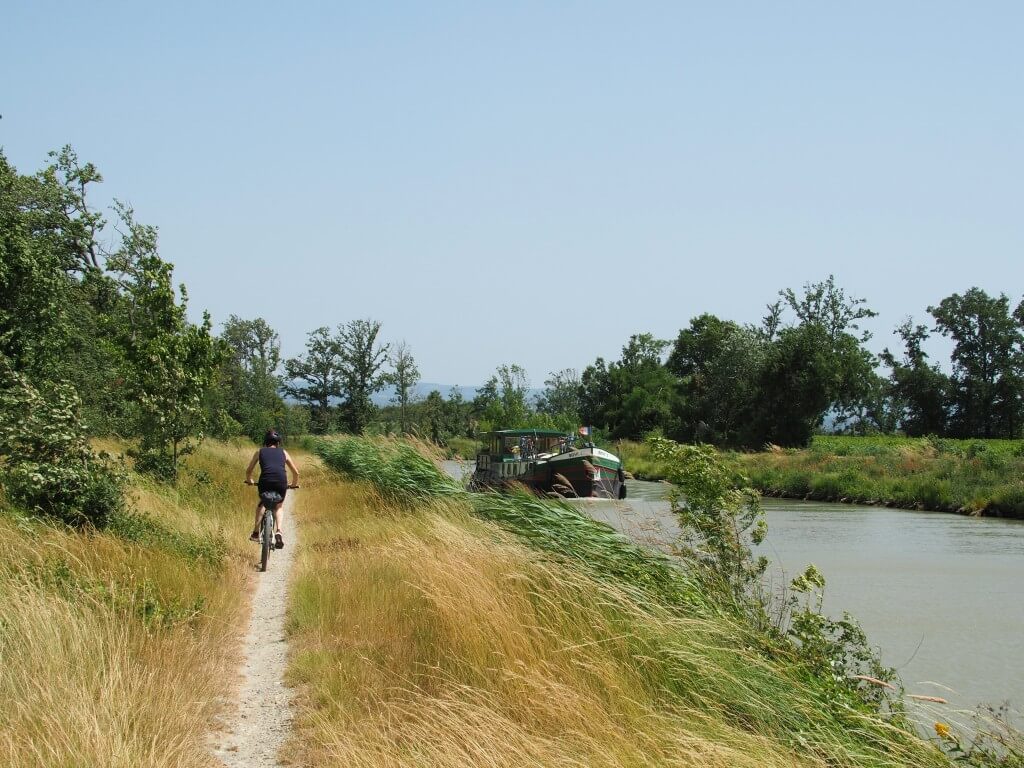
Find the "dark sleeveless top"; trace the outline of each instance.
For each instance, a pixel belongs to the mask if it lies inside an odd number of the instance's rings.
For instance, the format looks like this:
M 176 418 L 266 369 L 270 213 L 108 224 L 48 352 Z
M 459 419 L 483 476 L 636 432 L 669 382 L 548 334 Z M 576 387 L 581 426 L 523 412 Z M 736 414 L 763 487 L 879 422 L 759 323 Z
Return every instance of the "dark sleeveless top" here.
M 259 450 L 260 478 L 260 483 L 287 484 L 285 453 L 281 448 L 264 447 Z

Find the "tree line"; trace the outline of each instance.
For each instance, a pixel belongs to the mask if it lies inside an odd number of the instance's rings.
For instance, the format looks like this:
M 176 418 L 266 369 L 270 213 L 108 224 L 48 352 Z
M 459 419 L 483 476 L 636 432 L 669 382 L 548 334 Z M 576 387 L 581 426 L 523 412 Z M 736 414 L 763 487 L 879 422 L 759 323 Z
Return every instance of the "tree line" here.
M 501 365 L 470 400 L 457 391 L 415 396 L 421 373 L 407 343 L 384 343 L 378 320 L 358 319 L 308 332 L 303 353 L 283 360 L 279 334 L 262 318 L 229 317 L 217 333 L 206 313 L 198 324 L 188 320 L 186 289 L 173 283 L 173 266 L 159 256 L 157 228 L 137 221 L 131 206 L 116 202 L 111 221 L 89 201 L 101 173 L 65 146 L 38 173 L 20 174 L 0 151 L 0 482 L 9 501 L 68 521 L 101 524 L 122 502 L 120 465 L 91 448 L 91 437 L 114 435 L 129 441 L 136 469 L 171 482 L 178 476 L 182 461 L 205 435 L 259 438 L 271 425 L 288 434 L 345 432 L 414 433 L 441 444 L 496 428 L 532 426 L 570 429 L 589 423 L 611 438 L 638 438 L 655 431 L 680 440 L 749 447 L 805 444 L 827 416 L 842 430 L 970 437 L 1019 437 L 1024 426 L 1024 306 L 974 288 L 929 306 L 930 324 L 902 323 L 895 332 L 901 346 L 876 355 L 866 347 L 871 336 L 859 326 L 876 312 L 828 279 L 779 292 L 759 325 L 742 324 L 703 313 L 670 341 L 643 332 L 630 337 L 617 360 L 599 358 L 581 372 L 569 368 L 549 374 L 539 397 L 532 397 L 526 370 L 516 364 Z M 931 333 L 950 339 L 954 350 L 947 374 L 923 350 Z M 390 386 L 391 404 L 379 408 L 374 397 Z
M 866 347 L 872 335 L 860 328 L 862 320 L 876 316 L 864 299 L 851 297 L 830 278 L 805 285 L 801 291 L 782 289 L 759 325 L 741 324 L 709 314 L 694 317 L 672 342 L 641 333 L 630 337 L 619 359 L 607 364 L 601 357 L 583 371 L 579 385 L 580 419 L 605 429 L 611 438 L 636 438 L 656 430 L 683 442 L 698 441 L 733 447 L 759 448 L 769 443 L 785 446 L 804 446 L 827 419 L 835 431 L 857 434 L 900 432 L 911 436 L 934 435 L 967 438 L 1020 438 L 1024 413 L 1024 300 L 1015 307 L 1005 295 L 993 297 L 977 287 L 953 294 L 928 307 L 930 326 L 907 319 L 894 332 L 901 345 L 876 355 Z M 929 358 L 923 347 L 933 333 L 951 340 L 952 350 L 948 374 Z

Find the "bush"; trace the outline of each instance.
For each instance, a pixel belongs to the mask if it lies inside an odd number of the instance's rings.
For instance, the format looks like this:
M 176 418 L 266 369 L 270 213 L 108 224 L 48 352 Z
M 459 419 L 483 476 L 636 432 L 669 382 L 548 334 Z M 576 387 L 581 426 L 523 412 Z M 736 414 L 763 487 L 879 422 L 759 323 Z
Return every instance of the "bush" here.
M 53 385 L 44 391 L 38 390 L 4 360 L 0 364 L 0 479 L 10 501 L 30 512 L 57 519 L 75 526 L 105 527 L 112 516 L 123 508 L 124 473 L 106 455 L 93 453 L 87 441 L 84 426 L 78 416 L 79 400 L 73 388 L 62 384 Z

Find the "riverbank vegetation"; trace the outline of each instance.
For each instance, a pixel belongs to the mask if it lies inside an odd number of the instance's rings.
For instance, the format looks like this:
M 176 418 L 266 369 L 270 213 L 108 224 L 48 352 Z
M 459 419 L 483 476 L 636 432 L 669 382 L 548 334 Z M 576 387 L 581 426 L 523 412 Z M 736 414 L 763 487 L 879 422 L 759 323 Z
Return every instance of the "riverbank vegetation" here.
M 675 561 L 639 547 L 571 507 L 522 495 L 468 494 L 408 445 L 348 439 L 323 441 L 318 450 L 326 463 L 351 481 L 341 488 L 324 484 L 314 527 L 307 526 L 290 624 L 300 650 L 293 661 L 293 677 L 310 691 L 296 743 L 314 764 L 368 766 L 415 760 L 428 765 L 676 765 L 683 766 L 804 765 L 883 766 L 948 764 L 940 739 L 920 740 L 900 713 L 899 702 L 855 674 L 884 674 L 864 644 L 825 619 L 800 621 L 797 613 L 789 629 L 753 617 L 765 615 L 737 586 L 747 580 L 729 536 L 722 507 L 713 454 L 705 455 L 706 516 L 690 541 L 694 559 Z M 997 764 L 975 749 L 971 759 L 978 765 Z
M 0 589 L 5 599 L 0 636 L 0 763 L 13 768 L 24 766 L 88 765 L 133 768 L 138 766 L 176 768 L 211 765 L 205 737 L 232 680 L 246 574 L 253 558 L 240 549 L 248 527 L 251 495 L 237 480 L 246 451 L 229 445 L 208 443 L 193 455 L 189 471 L 174 488 L 131 472 L 125 478 L 126 502 L 101 531 L 83 531 L 33 516 L 0 497 Z M 109 443 L 108 450 L 121 450 L 121 444 Z
M 774 449 L 758 452 L 723 452 L 724 460 L 756 489 L 770 496 L 893 506 L 902 508 L 1024 518 L 1024 440 L 957 440 L 945 438 L 913 438 L 890 436 L 863 437 L 819 435 L 804 449 Z M 625 441 L 617 444 L 628 470 L 639 479 L 657 480 L 666 478 L 668 469 L 656 458 L 648 444 Z

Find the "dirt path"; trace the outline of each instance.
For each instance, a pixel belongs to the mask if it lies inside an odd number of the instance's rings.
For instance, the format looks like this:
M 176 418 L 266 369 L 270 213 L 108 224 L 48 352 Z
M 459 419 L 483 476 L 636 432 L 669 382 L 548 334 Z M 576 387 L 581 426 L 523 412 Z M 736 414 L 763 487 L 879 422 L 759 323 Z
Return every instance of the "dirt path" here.
M 211 737 L 212 751 L 228 768 L 273 768 L 284 765 L 277 758 L 290 733 L 292 717 L 292 692 L 284 683 L 287 655 L 285 632 L 286 594 L 295 548 L 295 528 L 292 513 L 295 495 L 293 491 L 287 495 L 284 507 L 285 515 L 283 529 L 286 547 L 273 553 L 266 573 L 258 573 L 258 547 L 253 543 L 254 577 L 257 581 L 248 628 L 245 636 L 243 661 L 239 671 L 240 683 L 234 705 L 226 717 L 223 731 Z

